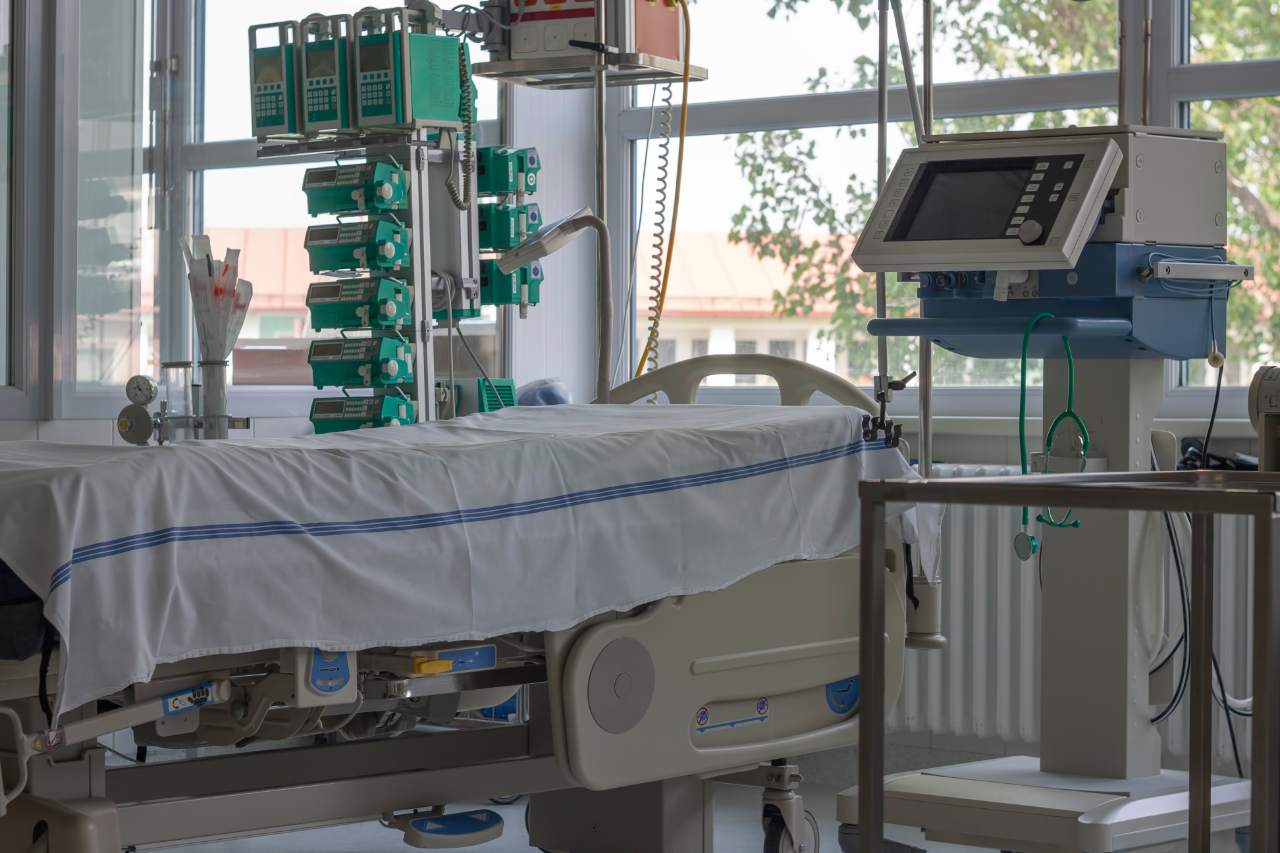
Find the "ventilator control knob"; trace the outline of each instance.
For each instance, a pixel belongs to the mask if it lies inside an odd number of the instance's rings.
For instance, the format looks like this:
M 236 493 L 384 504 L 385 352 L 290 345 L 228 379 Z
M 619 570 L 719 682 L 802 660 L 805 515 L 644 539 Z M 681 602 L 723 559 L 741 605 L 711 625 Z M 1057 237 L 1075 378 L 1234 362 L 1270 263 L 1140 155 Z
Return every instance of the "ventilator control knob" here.
M 1036 243 L 1044 234 L 1044 227 L 1037 221 L 1033 219 L 1028 219 L 1019 226 L 1018 232 L 1018 236 L 1021 242 L 1025 245 L 1030 245 Z

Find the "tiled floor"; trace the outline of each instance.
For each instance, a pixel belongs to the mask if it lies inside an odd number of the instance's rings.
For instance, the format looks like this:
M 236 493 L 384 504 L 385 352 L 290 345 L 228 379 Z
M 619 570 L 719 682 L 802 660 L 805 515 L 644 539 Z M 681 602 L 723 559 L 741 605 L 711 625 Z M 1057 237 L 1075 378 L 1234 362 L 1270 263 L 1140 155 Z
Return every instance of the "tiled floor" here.
M 247 840 L 214 843 L 174 849 L 173 853 L 260 853 L 401 853 L 410 849 L 404 845 L 399 834 L 375 824 L 363 824 L 344 827 L 318 830 Z M 762 850 L 763 839 L 760 827 L 760 794 L 758 790 L 728 785 L 718 785 L 715 794 L 715 827 L 716 853 L 745 853 Z M 821 853 L 839 853 L 835 815 L 835 790 L 830 788 L 807 788 L 804 792 L 807 807 L 818 817 L 822 834 Z M 514 805 L 494 808 L 505 816 L 506 832 L 502 839 L 474 849 L 488 853 L 527 853 L 531 850 L 524 829 L 524 805 L 522 801 Z M 890 838 L 922 846 L 920 833 L 904 828 L 890 829 Z M 958 853 L 975 849 L 946 845 L 929 845 L 931 853 Z

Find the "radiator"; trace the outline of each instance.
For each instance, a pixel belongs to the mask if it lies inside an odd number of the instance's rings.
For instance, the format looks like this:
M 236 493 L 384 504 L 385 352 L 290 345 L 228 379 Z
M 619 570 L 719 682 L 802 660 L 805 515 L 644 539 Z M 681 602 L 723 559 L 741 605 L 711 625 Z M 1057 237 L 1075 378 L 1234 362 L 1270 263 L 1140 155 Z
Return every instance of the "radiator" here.
M 1020 525 L 1017 508 L 951 506 L 947 510 L 942 543 L 944 590 L 943 629 L 950 643 L 943 652 L 907 651 L 903 692 L 888 722 L 892 742 L 899 745 L 991 755 L 1038 754 L 1039 724 L 1040 594 L 1035 561 L 1020 563 L 1010 544 Z M 1251 617 L 1250 594 L 1251 520 L 1220 516 L 1217 529 L 1216 649 L 1228 691 L 1237 696 L 1249 695 Z M 1163 725 L 1166 767 L 1186 767 L 1189 721 L 1185 699 L 1182 708 Z M 1017 466 L 934 464 L 933 477 L 1016 476 Z M 1219 772 L 1234 774 L 1229 736 L 1220 711 L 1215 718 Z M 1237 717 L 1235 727 L 1243 761 L 1248 769 L 1249 725 Z M 1180 607 L 1171 575 L 1169 589 L 1173 631 L 1180 625 Z M 1172 563 L 1165 538 L 1165 562 Z M 1183 539 L 1184 558 L 1189 549 Z

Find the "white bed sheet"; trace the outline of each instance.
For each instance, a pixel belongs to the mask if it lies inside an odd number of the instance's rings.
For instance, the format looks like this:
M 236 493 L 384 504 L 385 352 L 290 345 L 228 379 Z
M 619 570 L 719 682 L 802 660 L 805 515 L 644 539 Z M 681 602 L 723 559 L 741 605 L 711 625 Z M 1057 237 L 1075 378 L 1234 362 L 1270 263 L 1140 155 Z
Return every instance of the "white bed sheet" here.
M 515 408 L 438 424 L 291 439 L 206 442 L 156 448 L 104 448 L 25 442 L 0 444 L 0 556 L 45 602 L 45 614 L 63 637 L 58 707 L 65 710 L 149 678 L 157 665 L 206 655 L 293 646 L 343 650 L 489 637 L 515 631 L 564 629 L 603 611 L 621 610 L 669 596 L 719 589 L 783 560 L 828 558 L 858 545 L 858 480 L 915 476 L 899 452 L 861 438 L 860 411 L 843 407 L 637 406 Z M 929 515 L 917 524 L 926 561 L 941 522 Z

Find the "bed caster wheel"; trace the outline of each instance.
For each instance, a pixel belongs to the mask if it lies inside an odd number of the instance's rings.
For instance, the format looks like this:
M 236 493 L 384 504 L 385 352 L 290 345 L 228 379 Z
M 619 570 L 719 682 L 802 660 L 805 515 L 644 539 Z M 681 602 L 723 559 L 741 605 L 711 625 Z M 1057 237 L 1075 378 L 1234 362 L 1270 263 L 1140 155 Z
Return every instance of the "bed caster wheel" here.
M 775 814 L 767 817 L 765 823 L 764 853 L 820 853 L 820 834 L 818 822 L 812 812 L 804 811 L 804 820 L 800 830 L 801 838 L 793 838 L 781 816 Z

